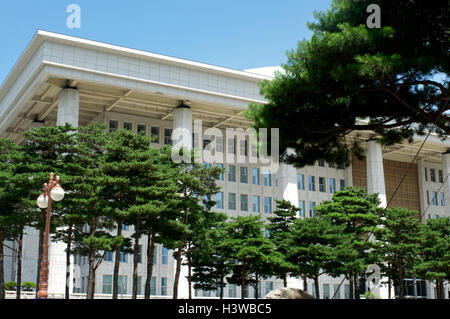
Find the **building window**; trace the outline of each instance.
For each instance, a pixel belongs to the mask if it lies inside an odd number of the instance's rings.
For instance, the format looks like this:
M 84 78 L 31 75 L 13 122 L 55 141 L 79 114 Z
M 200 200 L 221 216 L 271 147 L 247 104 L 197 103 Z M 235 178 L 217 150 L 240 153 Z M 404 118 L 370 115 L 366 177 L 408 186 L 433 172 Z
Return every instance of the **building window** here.
M 113 258 L 113 253 L 109 251 L 106 251 L 104 257 L 104 261 L 111 262 Z
M 344 170 L 345 169 L 345 165 L 343 164 L 339 164 L 338 167 L 338 169 L 340 169 Z
M 340 284 L 335 284 L 333 285 L 334 289 L 333 294 L 334 295 L 334 299 L 341 299 L 340 290 Z
M 152 295 L 156 295 L 156 277 L 152 277 L 150 283 L 150 294 Z
M 425 176 L 425 181 L 428 181 L 428 173 L 427 168 L 424 168 Z
M 215 145 L 216 149 L 216 153 L 222 153 L 223 155 L 224 149 L 223 136 L 215 136 L 216 146 Z
M 155 265 L 157 261 L 157 249 L 158 248 L 154 247 L 153 252 L 153 265 Z
M 146 125 L 140 124 L 138 124 L 137 127 L 137 133 L 140 134 L 145 135 L 147 134 L 146 129 Z
M 120 253 L 120 262 L 124 262 L 127 263 L 128 261 L 128 254 L 122 251 Z
M 132 123 L 128 122 L 124 122 L 123 125 L 123 129 L 127 130 L 131 130 L 130 131 L 134 128 L 133 127 Z
M 266 171 L 265 171 L 263 175 L 264 181 L 264 186 L 271 186 L 271 177 L 270 172 Z
M 313 217 L 314 215 L 314 207 L 316 206 L 316 202 L 310 202 L 309 205 L 309 213 L 310 217 Z
M 319 177 L 319 191 L 322 192 L 326 192 L 325 178 L 323 177 Z
M 232 182 L 236 182 L 236 166 L 232 165 L 228 165 L 228 181 Z
M 123 223 L 122 226 L 122 230 L 127 231 L 129 230 L 129 225 L 128 225 L 125 223 Z
M 142 295 L 142 278 L 143 277 L 139 276 L 137 278 L 137 295 Z
M 429 191 L 427 189 L 426 193 L 427 201 L 428 206 L 430 203 Z
M 112 275 L 103 275 L 102 288 L 102 293 L 105 294 L 111 294 L 112 292 Z
M 297 178 L 298 184 L 297 182 L 298 186 L 298 189 L 301 190 L 305 190 L 305 186 L 304 175 L 302 174 L 298 174 Z
M 240 142 L 240 155 L 242 156 L 246 156 L 248 155 L 247 148 L 247 140 L 242 140 L 238 141 Z
M 228 209 L 231 210 L 236 210 L 236 194 L 234 193 L 229 193 L 228 196 Z
M 217 180 L 223 181 L 224 177 L 223 176 L 223 172 L 221 172 L 218 177 Z M 220 168 L 223 168 L 223 164 L 219 163 L 217 163 L 216 166 Z
M 271 214 L 272 212 L 272 207 L 271 203 L 272 201 L 271 197 L 264 197 L 264 212 L 268 214 Z
M 345 180 L 343 179 L 341 179 L 340 182 L 340 191 L 344 190 L 346 186 Z
M 168 263 L 168 256 L 169 256 L 168 252 L 168 248 L 167 248 L 163 246 L 162 247 L 162 257 L 161 262 L 162 264 L 167 265 Z
M 251 148 L 252 150 L 252 156 L 253 158 L 257 158 L 258 157 L 258 153 L 257 146 L 256 144 L 252 144 Z
M 142 245 L 138 245 L 138 257 L 137 255 L 138 259 L 138 263 L 142 263 Z
M 318 166 L 321 167 L 325 167 L 325 161 L 323 160 L 319 160 L 318 162 Z
M 318 298 L 316 296 L 316 292 L 315 285 L 314 282 L 311 286 L 312 292 L 313 297 L 316 298 Z
M 308 183 L 309 191 L 315 191 L 315 176 L 308 176 Z
M 431 182 L 436 182 L 436 174 L 435 169 L 431 168 L 430 171 L 430 178 Z
M 441 192 L 440 195 L 441 206 L 445 206 L 445 197 L 443 192 Z
M 211 143 L 212 139 L 211 136 L 207 135 L 204 135 L 203 138 L 203 149 L 209 151 L 211 151 L 212 146 Z
M 236 285 L 234 284 L 228 284 L 228 297 L 231 298 L 236 298 Z
M 252 168 L 252 184 L 257 185 L 259 185 L 260 184 L 259 179 L 259 169 L 257 168 Z
M 330 178 L 329 181 L 330 192 L 331 194 L 335 193 L 336 189 L 336 179 L 334 178 Z
M 256 213 L 259 213 L 260 211 L 260 196 L 258 196 L 254 195 L 253 197 L 252 195 L 252 211 Z
M 432 202 L 434 206 L 438 206 L 438 204 L 437 193 L 433 191 L 432 194 Z
M 125 275 L 121 276 L 120 274 L 118 277 L 118 294 L 127 294 L 127 276 Z
M 278 184 L 279 176 L 277 171 L 275 174 L 274 172 L 275 187 L 278 187 Z
M 241 211 L 248 211 L 248 195 L 246 194 L 241 194 L 240 197 L 240 207 Z
M 439 183 L 443 183 L 443 171 L 441 170 L 438 171 Z
M 216 199 L 215 197 L 216 204 L 216 208 L 223 209 L 223 192 L 220 192 L 216 193 Z
M 166 277 L 162 277 L 161 280 L 161 294 L 162 296 L 166 296 L 167 294 L 167 279 Z
M 172 129 L 168 128 L 165 128 L 164 131 L 164 144 L 167 145 L 172 145 L 172 139 L 171 137 L 172 133 Z
M 305 202 L 304 200 L 300 200 L 299 203 L 299 210 L 300 208 L 299 215 L 301 217 L 305 217 Z
M 266 294 L 272 291 L 273 289 L 273 282 L 271 281 L 266 281 L 265 284 L 265 292 Z
M 248 168 L 246 167 L 240 167 L 240 182 L 243 183 L 247 184 L 248 182 Z
M 118 128 L 118 121 L 116 120 L 110 120 L 109 123 L 109 132 L 112 132 L 117 130 Z
M 335 164 L 333 163 L 329 163 L 329 168 L 335 168 Z
M 344 284 L 344 298 L 346 299 L 350 299 L 350 285 L 346 284 L 345 286 Z
M 235 151 L 235 138 L 233 137 L 234 138 L 230 138 L 227 140 L 227 144 L 228 154 L 233 154 L 237 153 Z
M 154 143 L 159 144 L 160 142 L 160 128 L 156 126 L 152 126 L 151 129 L 151 135 L 153 142 Z
M 330 299 L 330 285 L 324 283 L 323 286 L 323 299 Z

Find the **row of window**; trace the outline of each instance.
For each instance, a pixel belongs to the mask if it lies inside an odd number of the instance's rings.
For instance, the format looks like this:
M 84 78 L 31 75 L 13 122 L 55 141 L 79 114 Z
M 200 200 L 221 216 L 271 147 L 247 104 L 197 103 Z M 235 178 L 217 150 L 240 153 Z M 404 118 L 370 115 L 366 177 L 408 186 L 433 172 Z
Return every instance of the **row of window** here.
M 150 126 L 150 136 L 154 139 L 152 143 L 160 144 L 160 126 Z M 163 128 L 164 136 L 164 145 L 171 145 L 171 141 L 172 129 L 170 128 Z M 119 120 L 109 120 L 109 131 L 111 132 L 119 129 Z M 147 136 L 147 125 L 143 124 L 138 124 L 136 128 L 136 132 Z M 122 124 L 123 129 L 134 131 L 133 123 L 124 121 Z
M 197 297 L 220 297 L 220 285 L 217 285 L 216 291 L 207 290 L 195 289 L 194 294 Z M 274 285 L 272 281 L 264 281 L 264 293 L 263 290 L 263 284 L 260 282 L 258 286 L 258 298 L 262 298 L 263 295 L 265 295 L 274 289 Z M 238 294 L 238 290 L 237 285 L 233 284 L 227 284 L 224 290 L 224 296 L 227 292 L 229 298 L 235 298 L 239 297 Z M 251 290 L 249 286 L 246 286 L 244 293 L 244 298 L 249 298 L 253 296 L 256 296 L 256 292 L 254 288 L 252 288 L 253 292 L 252 295 L 250 292 Z
M 432 182 L 436 182 L 436 169 L 432 168 L 429 169 L 430 175 L 430 181 Z M 439 183 L 443 183 L 444 178 L 443 176 L 443 172 L 442 170 L 438 170 L 438 175 Z M 424 168 L 425 176 L 425 181 L 428 182 L 428 168 Z
M 443 192 L 439 193 L 439 199 L 438 197 L 438 193 L 434 191 L 431 192 L 431 201 L 430 200 L 430 193 L 427 189 L 426 193 L 427 199 L 427 203 L 429 206 L 431 202 L 432 204 L 435 206 L 439 206 L 438 202 L 439 203 L 440 201 L 440 204 L 443 208 L 445 205 L 445 196 Z
M 162 265 L 166 265 L 168 264 L 169 256 L 169 251 L 166 247 L 162 246 L 161 249 L 161 263 Z M 80 264 L 78 265 L 86 264 L 87 262 L 87 256 L 83 256 L 77 255 L 75 257 L 75 264 Z M 104 261 L 107 262 L 113 262 L 114 258 L 113 257 L 114 253 L 112 252 L 106 251 L 104 257 Z M 127 263 L 129 259 L 129 254 L 124 252 L 120 252 L 120 262 L 122 262 Z M 142 263 L 142 245 L 138 245 L 138 263 Z M 157 247 L 154 248 L 153 259 L 153 264 L 157 264 Z
M 322 298 L 320 299 L 331 299 L 334 295 L 334 299 L 341 299 L 341 293 L 340 284 L 336 284 L 336 283 L 332 285 L 333 289 L 332 295 L 331 292 L 331 284 L 327 283 L 323 283 L 322 286 L 321 292 L 322 294 Z M 350 285 L 346 284 L 345 286 L 344 284 L 344 299 L 350 299 Z M 316 298 L 315 284 L 313 282 L 312 287 L 312 295 Z
M 102 288 L 102 294 L 112 294 L 112 275 L 103 275 Z M 118 276 L 118 294 L 127 294 L 127 287 L 128 281 L 127 283 L 128 277 L 125 275 Z M 167 296 L 167 277 L 161 277 L 160 294 L 162 296 Z M 144 289 L 144 284 L 142 281 L 142 277 L 138 275 L 137 280 L 137 295 L 143 295 Z M 156 277 L 152 277 L 150 283 L 150 295 L 157 295 L 156 282 Z M 82 277 L 82 292 L 85 292 L 84 288 L 85 288 L 83 283 L 84 281 Z
M 249 168 L 242 165 L 239 169 L 239 182 L 245 184 L 249 184 Z M 236 165 L 227 165 L 227 180 L 230 182 L 237 182 Z M 260 185 L 260 168 L 251 168 L 251 183 L 255 185 Z M 268 171 L 264 171 L 262 175 L 263 177 L 263 186 L 272 186 L 272 175 Z M 275 186 L 278 186 L 278 173 L 275 173 L 273 178 Z M 224 181 L 224 175 L 220 174 L 217 180 Z M 216 166 L 222 168 L 223 168 L 223 164 L 217 163 Z M 208 168 L 211 164 L 205 163 Z
M 261 210 L 260 204 L 261 200 L 261 196 L 257 195 L 253 195 L 251 198 L 251 211 L 258 214 Z M 240 211 L 249 211 L 249 194 L 240 194 Z M 228 203 L 227 210 L 236 210 L 237 208 L 236 204 L 237 200 L 237 196 L 236 193 L 228 193 Z M 272 197 L 263 197 L 264 213 L 271 214 L 272 212 Z M 216 203 L 216 208 L 220 209 L 224 209 L 224 192 L 218 192 L 215 199 Z
M 319 192 L 327 192 L 327 185 L 325 177 L 318 177 L 318 188 Z M 305 174 L 297 174 L 297 185 L 299 190 L 305 190 Z M 316 177 L 309 174 L 308 179 L 308 191 L 316 191 Z M 337 191 L 336 178 L 329 178 L 328 180 L 329 192 L 333 194 Z M 346 186 L 346 183 L 344 179 L 339 179 L 339 190 L 343 190 Z

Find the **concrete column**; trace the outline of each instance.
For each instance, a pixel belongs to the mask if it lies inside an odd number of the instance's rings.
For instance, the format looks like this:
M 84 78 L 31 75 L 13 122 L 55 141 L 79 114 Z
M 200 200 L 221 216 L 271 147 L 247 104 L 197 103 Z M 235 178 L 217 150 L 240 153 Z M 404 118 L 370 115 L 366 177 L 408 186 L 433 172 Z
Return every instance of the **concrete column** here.
M 173 129 L 174 129 L 173 136 L 175 140 L 173 146 L 177 148 L 182 146 L 189 149 L 192 149 L 192 110 L 188 107 L 185 106 L 181 107 L 177 107 L 174 112 Z
M 450 175 L 449 177 L 450 171 L 450 150 L 447 151 L 447 152 L 443 154 L 443 178 L 445 182 L 445 184 L 442 189 L 445 195 L 445 207 L 446 217 L 450 217 Z
M 185 106 L 179 106 L 174 110 L 173 131 L 172 135 L 173 141 L 173 147 L 176 148 L 184 147 L 190 150 L 193 148 L 192 133 L 192 111 L 189 107 Z M 178 286 L 178 298 L 188 298 L 189 294 L 189 286 L 187 278 L 188 272 L 188 265 L 181 265 L 181 269 L 179 281 Z M 176 270 L 176 260 L 174 263 L 174 275 Z M 194 296 L 194 292 L 192 288 L 192 296 Z M 183 260 L 184 263 L 187 260 Z
M 79 92 L 74 88 L 65 88 L 61 90 L 59 96 L 59 100 L 57 116 L 57 126 L 64 125 L 68 123 L 75 127 L 78 127 L 79 111 Z
M 367 143 L 366 155 L 367 177 L 367 191 L 369 194 L 378 193 L 381 202 L 380 207 L 386 207 L 387 203 L 386 196 L 386 190 L 385 185 L 383 163 L 382 150 L 381 145 L 374 140 L 368 140 Z
M 422 221 L 425 221 L 427 218 L 427 216 L 423 215 L 426 208 L 426 198 L 425 189 L 424 187 L 426 182 L 424 179 L 424 167 L 425 169 L 424 161 L 425 160 L 421 159 L 417 161 L 418 176 L 419 190 L 420 202 L 420 206 L 422 217 Z

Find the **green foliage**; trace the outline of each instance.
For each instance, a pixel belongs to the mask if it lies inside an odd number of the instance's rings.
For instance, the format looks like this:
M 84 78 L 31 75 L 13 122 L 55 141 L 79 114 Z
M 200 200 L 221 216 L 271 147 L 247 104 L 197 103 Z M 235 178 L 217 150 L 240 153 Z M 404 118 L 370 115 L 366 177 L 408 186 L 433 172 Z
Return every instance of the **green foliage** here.
M 450 133 L 449 105 L 445 103 L 449 97 L 448 79 L 450 66 L 449 61 L 448 2 L 444 0 L 434 1 L 432 7 L 426 0 L 385 0 L 369 1 L 335 0 L 330 10 L 316 14 L 316 22 L 308 24 L 314 35 L 308 40 L 299 41 L 297 48 L 288 52 L 288 61 L 273 81 L 262 81 L 261 92 L 269 102 L 264 105 L 250 105 L 247 115 L 253 120 L 256 128 L 280 128 L 280 151 L 290 148 L 296 150 L 295 155 L 286 158 L 298 166 L 313 165 L 315 161 L 321 159 L 336 163 L 349 164 L 352 153 L 360 157 L 362 150 L 358 144 L 348 142 L 345 136 L 354 131 L 373 130 L 384 145 L 412 139 L 413 134 L 423 135 L 430 131 L 435 132 L 444 137 Z M 366 7 L 373 2 L 381 7 L 382 28 L 369 29 L 366 25 Z M 434 77 L 445 79 L 444 83 Z
M 26 281 L 22 283 L 22 288 L 29 289 L 36 288 L 36 284 L 34 282 Z
M 373 292 L 368 291 L 364 293 L 363 298 L 366 299 L 380 299 L 376 296 L 372 293 Z
M 4 286 L 6 290 L 15 290 L 17 287 L 17 282 L 13 281 L 8 281 L 10 282 L 5 282 Z

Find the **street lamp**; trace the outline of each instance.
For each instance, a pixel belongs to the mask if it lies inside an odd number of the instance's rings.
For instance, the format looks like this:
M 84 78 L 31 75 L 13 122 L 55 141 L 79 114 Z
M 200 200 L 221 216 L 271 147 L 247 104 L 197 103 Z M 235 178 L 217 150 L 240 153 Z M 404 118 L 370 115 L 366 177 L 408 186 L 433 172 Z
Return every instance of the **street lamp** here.
M 48 296 L 48 267 L 49 263 L 48 258 L 49 232 L 50 234 L 50 218 L 51 204 L 52 200 L 55 201 L 59 201 L 63 199 L 64 195 L 64 191 L 59 184 L 60 177 L 56 175 L 56 180 L 54 180 L 54 174 L 50 172 L 49 182 L 43 184 L 43 193 L 38 197 L 37 202 L 37 206 L 42 209 L 47 209 L 46 217 L 44 242 L 42 259 L 41 262 L 40 277 L 39 285 L 38 298 L 42 299 L 46 299 Z

